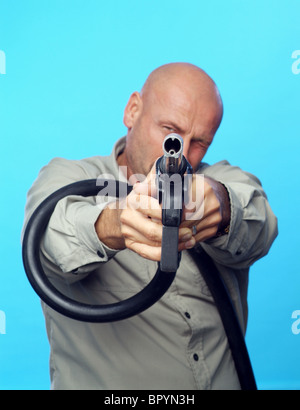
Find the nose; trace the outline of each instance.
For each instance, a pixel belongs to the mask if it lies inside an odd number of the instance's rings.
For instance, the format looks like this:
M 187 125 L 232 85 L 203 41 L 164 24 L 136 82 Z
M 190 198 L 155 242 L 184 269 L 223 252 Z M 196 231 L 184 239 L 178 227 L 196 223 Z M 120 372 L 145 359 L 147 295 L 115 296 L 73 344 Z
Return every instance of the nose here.
M 195 155 L 193 154 L 192 145 L 192 137 L 186 137 L 184 138 L 183 147 L 183 155 L 192 167 L 195 172 L 195 168 L 197 165 L 195 162 Z

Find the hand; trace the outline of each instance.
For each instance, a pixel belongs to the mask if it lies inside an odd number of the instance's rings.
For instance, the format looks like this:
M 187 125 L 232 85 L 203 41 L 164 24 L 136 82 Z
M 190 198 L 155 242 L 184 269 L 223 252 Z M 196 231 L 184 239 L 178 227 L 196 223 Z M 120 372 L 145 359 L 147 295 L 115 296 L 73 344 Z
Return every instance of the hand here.
M 196 242 L 202 242 L 215 237 L 218 231 L 229 224 L 230 220 L 230 202 L 226 188 L 220 183 L 209 177 L 200 178 L 196 175 L 193 176 L 190 192 L 191 200 L 195 207 L 192 209 L 185 208 L 183 214 L 183 223 L 179 226 L 190 228 L 193 232 L 193 236 Z M 199 196 L 199 189 L 203 190 L 203 194 Z
M 156 198 L 155 169 L 153 168 L 144 182 L 135 184 L 132 191 L 125 199 L 107 206 L 100 215 L 95 226 L 99 239 L 112 249 L 120 250 L 128 248 L 145 258 L 155 261 L 160 261 L 161 257 L 162 225 L 162 213 L 161 206 Z M 230 221 L 230 205 L 227 192 L 223 185 L 207 177 L 204 178 L 203 195 L 195 195 L 199 189 L 196 176 L 194 174 L 191 186 L 191 197 L 195 205 L 193 210 L 185 208 L 183 212 L 183 221 L 179 228 L 179 244 L 178 251 L 191 248 L 198 242 L 202 242 L 215 236 L 219 228 Z M 196 232 L 192 233 L 195 228 Z
M 153 168 L 144 182 L 135 184 L 132 191 L 126 198 L 126 205 L 120 216 L 121 228 L 121 232 L 125 241 L 125 246 L 147 259 L 155 261 L 160 261 L 161 257 L 162 225 L 162 211 L 161 206 L 156 198 L 155 172 L 155 168 Z M 196 240 L 192 238 L 192 233 L 191 228 L 184 226 L 179 229 L 179 251 L 193 247 Z

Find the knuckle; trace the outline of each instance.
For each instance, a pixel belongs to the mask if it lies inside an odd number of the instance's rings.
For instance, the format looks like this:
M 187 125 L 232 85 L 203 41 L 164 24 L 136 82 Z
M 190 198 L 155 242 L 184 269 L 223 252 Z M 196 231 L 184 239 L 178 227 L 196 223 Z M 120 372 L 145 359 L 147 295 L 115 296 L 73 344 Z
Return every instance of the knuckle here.
M 215 216 L 215 220 L 216 224 L 217 224 L 219 225 L 222 221 L 222 216 L 220 212 L 216 212 Z
M 121 225 L 121 229 L 120 227 L 121 233 L 122 235 L 125 240 L 128 238 L 129 238 L 129 233 L 126 227 L 126 225 Z
M 147 231 L 147 235 L 148 239 L 152 242 L 158 242 L 158 239 L 156 230 L 153 226 L 153 228 L 151 228 Z
M 128 212 L 124 211 L 120 214 L 120 220 L 121 224 L 125 224 L 127 220 L 127 213 Z
M 219 211 L 220 209 L 220 203 L 217 197 L 214 194 L 212 201 L 212 209 L 216 210 L 214 211 Z
M 205 193 L 206 195 L 210 195 L 213 191 L 213 189 L 211 185 L 206 181 L 205 182 Z

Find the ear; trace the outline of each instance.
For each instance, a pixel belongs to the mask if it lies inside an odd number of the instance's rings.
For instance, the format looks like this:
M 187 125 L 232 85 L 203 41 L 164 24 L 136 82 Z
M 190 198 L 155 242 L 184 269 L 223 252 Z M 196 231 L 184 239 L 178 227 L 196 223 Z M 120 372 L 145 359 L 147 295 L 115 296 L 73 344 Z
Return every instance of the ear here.
M 125 108 L 124 113 L 123 121 L 125 126 L 129 129 L 132 128 L 142 109 L 142 100 L 139 93 L 138 92 L 134 92 L 130 97 L 128 102 Z

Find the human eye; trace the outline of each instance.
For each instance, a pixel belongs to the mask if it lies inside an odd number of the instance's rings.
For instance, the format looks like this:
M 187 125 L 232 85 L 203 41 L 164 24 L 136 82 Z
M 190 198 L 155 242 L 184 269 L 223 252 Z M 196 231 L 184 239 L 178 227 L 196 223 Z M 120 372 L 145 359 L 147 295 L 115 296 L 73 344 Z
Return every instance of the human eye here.
M 197 149 L 207 151 L 208 147 L 209 149 L 210 144 L 206 141 L 201 139 L 198 139 L 193 141 L 192 140 L 191 145 Z
M 170 126 L 164 125 L 163 128 L 169 132 L 172 133 L 170 132 L 175 132 L 175 129 L 174 128 Z

